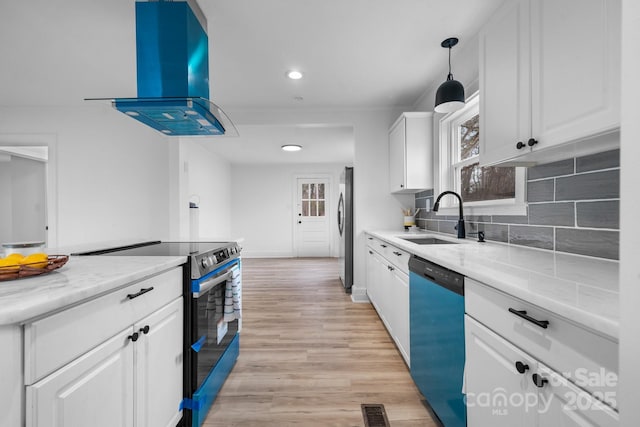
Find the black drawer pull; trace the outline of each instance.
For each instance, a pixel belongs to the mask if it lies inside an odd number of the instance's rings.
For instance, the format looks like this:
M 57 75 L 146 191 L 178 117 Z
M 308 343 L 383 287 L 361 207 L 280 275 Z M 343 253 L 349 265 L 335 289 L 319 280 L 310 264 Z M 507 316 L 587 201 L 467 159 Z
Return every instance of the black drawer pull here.
M 373 238 L 372 237 L 368 237 L 368 240 L 373 240 Z
M 154 288 L 155 287 L 151 287 L 147 288 L 143 288 L 138 292 L 134 294 L 128 294 L 127 297 L 129 299 L 133 299 L 138 297 L 153 290 Z
M 136 342 L 138 340 L 139 336 L 138 332 L 134 332 L 132 335 L 128 336 L 128 339 L 133 342 Z
M 529 368 L 529 365 L 524 363 L 520 361 L 516 361 L 515 364 L 516 369 L 520 374 L 524 374 Z
M 149 325 L 145 325 L 144 327 L 139 329 L 139 331 L 146 335 L 147 334 L 148 334 L 150 330 L 150 326 Z
M 369 250 L 369 254 L 373 254 L 373 251 Z
M 390 271 L 394 271 L 395 269 L 395 268 L 391 266 L 387 266 L 388 270 Z
M 536 387 L 540 388 L 544 387 L 545 384 L 549 382 L 549 380 L 536 373 L 537 374 L 533 374 L 532 379 L 533 383 L 537 386 Z
M 386 248 L 388 246 L 383 244 L 382 244 L 380 245 L 382 248 Z
M 402 253 L 395 251 L 393 251 L 393 255 L 394 254 L 397 256 L 402 256 Z
M 526 314 L 528 313 L 524 310 L 516 310 L 512 308 L 507 309 L 512 313 L 538 326 L 545 329 L 549 326 L 549 321 L 543 320 L 538 320 L 531 317 Z

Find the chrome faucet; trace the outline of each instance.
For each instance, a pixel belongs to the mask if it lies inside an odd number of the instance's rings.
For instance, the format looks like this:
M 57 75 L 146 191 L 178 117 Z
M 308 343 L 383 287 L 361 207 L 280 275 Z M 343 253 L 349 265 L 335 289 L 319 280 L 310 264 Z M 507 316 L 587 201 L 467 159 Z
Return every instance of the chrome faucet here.
M 437 212 L 439 208 L 439 204 L 440 200 L 443 196 L 447 194 L 451 194 L 457 197 L 459 201 L 459 218 L 457 226 L 455 227 L 457 231 L 457 238 L 466 238 L 465 229 L 463 214 L 463 202 L 461 197 L 458 193 L 451 191 L 445 191 L 440 193 L 437 198 L 433 207 L 433 211 Z

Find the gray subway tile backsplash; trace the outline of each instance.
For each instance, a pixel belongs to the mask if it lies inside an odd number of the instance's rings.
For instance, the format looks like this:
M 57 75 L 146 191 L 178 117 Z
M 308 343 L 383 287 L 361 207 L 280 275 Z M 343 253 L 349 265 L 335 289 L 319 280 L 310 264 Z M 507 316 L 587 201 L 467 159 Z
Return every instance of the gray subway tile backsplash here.
M 556 231 L 556 250 L 558 251 L 611 259 L 619 259 L 619 231 L 567 228 L 558 228 Z
M 545 179 L 547 180 L 536 181 L 527 183 L 527 200 L 530 202 L 535 202 L 554 201 L 554 179 Z
M 574 158 L 561 161 L 539 165 L 528 168 L 527 175 L 529 180 L 574 174 Z
M 574 202 L 564 202 L 562 203 L 547 203 L 529 204 L 529 224 L 534 225 L 575 226 L 575 215 Z
M 486 240 L 611 259 L 618 259 L 619 231 L 619 149 L 607 152 L 535 166 L 527 170 L 527 191 L 528 211 L 526 215 L 466 215 L 467 231 L 484 231 Z M 431 231 L 438 231 L 455 235 L 456 215 L 439 216 L 432 212 L 422 211 L 418 216 L 418 226 Z M 428 199 L 432 206 L 434 195 L 432 189 L 415 194 L 416 207 L 425 207 Z M 467 238 L 475 239 L 475 235 Z
M 612 150 L 605 152 L 582 157 L 576 159 L 576 173 L 612 168 L 620 167 L 620 150 Z
M 495 223 L 520 224 L 529 224 L 529 217 L 526 215 L 492 215 L 492 222 Z
M 608 199 L 619 198 L 619 170 L 609 170 L 606 171 L 587 173 L 566 177 L 561 177 L 556 179 L 555 201 L 566 200 L 579 200 Z
M 484 229 L 485 239 L 495 241 L 506 243 L 508 242 L 509 235 L 508 226 L 501 224 L 484 224 L 484 226 L 479 228 L 480 230 Z
M 554 238 L 553 240 L 554 231 L 552 227 L 529 226 L 513 225 L 509 225 L 509 243 L 519 245 L 527 246 L 544 249 L 548 249 L 552 250 L 554 247 Z
M 619 200 L 611 200 L 609 201 L 604 201 L 580 202 L 576 203 L 577 227 L 584 227 L 618 229 L 619 227 Z

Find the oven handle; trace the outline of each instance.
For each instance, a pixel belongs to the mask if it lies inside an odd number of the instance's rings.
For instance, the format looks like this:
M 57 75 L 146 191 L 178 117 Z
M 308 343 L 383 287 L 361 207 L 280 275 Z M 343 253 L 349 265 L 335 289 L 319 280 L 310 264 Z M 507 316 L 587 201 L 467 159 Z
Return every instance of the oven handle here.
M 224 282 L 224 281 L 228 280 L 232 273 L 232 268 L 223 274 L 215 277 L 204 282 L 200 284 L 198 291 L 193 291 L 193 297 L 198 298 L 207 292 L 212 288 L 220 283 Z

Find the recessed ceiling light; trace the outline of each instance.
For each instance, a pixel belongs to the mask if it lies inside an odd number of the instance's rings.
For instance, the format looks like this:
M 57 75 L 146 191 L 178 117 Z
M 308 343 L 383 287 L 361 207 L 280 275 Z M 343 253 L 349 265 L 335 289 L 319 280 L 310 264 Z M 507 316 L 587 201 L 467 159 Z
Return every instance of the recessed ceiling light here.
M 301 79 L 303 76 L 302 72 L 295 70 L 291 70 L 286 73 L 286 76 L 291 79 L 296 80 Z
M 281 149 L 285 151 L 291 151 L 291 152 L 295 151 L 299 151 L 303 148 L 301 147 L 303 146 L 292 144 L 281 145 Z

